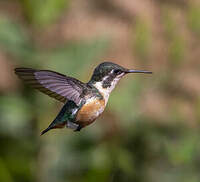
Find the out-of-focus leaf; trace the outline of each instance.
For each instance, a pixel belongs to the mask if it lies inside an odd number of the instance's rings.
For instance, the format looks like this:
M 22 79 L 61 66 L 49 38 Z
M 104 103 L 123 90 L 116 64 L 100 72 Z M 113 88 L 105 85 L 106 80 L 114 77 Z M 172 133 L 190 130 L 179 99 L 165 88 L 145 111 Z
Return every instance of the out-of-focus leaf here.
M 166 36 L 169 40 L 170 38 L 175 36 L 175 32 L 177 28 L 176 25 L 177 25 L 175 21 L 173 20 L 172 15 L 173 14 L 170 10 L 169 8 L 163 8 L 162 15 L 162 22 L 164 26 L 164 31 L 166 35 Z
M 118 159 L 119 167 L 126 173 L 129 175 L 133 176 L 135 172 L 134 169 L 134 165 L 131 153 L 129 151 L 122 149 L 118 149 L 118 157 L 117 155 Z
M 172 142 L 168 141 L 166 144 L 167 148 L 166 148 L 168 153 L 169 159 L 170 160 L 172 164 L 177 165 L 189 165 L 193 160 L 198 153 L 198 152 L 200 149 L 200 147 L 196 144 L 198 144 L 199 137 L 195 136 L 196 135 L 191 135 L 191 132 L 188 137 L 187 134 L 179 140 L 177 141 Z
M 1 173 L 0 177 L 0 181 L 13 182 L 14 182 L 14 180 L 11 175 L 9 170 L 7 168 L 3 160 L 0 158 L 0 175 Z
M 93 167 L 95 168 L 99 168 L 99 169 L 103 168 L 109 170 L 111 166 L 111 162 L 112 162 L 108 155 L 107 154 L 108 150 L 107 152 L 107 149 L 105 145 L 100 145 L 96 147 L 93 150 L 91 157 L 91 162 Z
M 145 60 L 147 59 L 150 53 L 151 43 L 151 33 L 150 28 L 147 23 L 146 24 L 144 20 L 138 20 L 134 28 L 135 32 L 134 33 L 134 46 L 136 53 L 140 59 Z
M 107 49 L 108 45 L 108 41 L 104 39 L 102 40 L 100 39 L 92 41 L 88 42 L 82 42 L 65 45 L 61 47 L 58 47 L 52 50 L 47 51 L 49 52 L 44 52 L 42 57 L 46 60 L 45 65 L 45 67 L 51 69 L 56 70 L 63 73 L 74 74 L 74 76 L 81 75 L 83 74 L 85 70 L 93 69 L 92 68 L 91 62 L 97 62 L 98 60 L 97 58 Z
M 110 172 L 111 171 L 107 170 L 107 168 L 92 168 L 86 173 L 87 174 L 82 177 L 84 180 L 81 181 L 86 182 L 90 182 L 97 181 L 95 182 L 109 181 L 110 177 Z
M 17 58 L 21 59 L 22 61 L 26 59 L 30 59 L 34 54 L 34 48 L 32 43 L 31 43 L 28 35 L 22 27 L 18 24 L 5 18 L 1 17 L 0 18 L 0 44 L 1 48 L 10 54 L 14 55 Z
M 4 19 L 0 19 L 0 27 L 2 27 L 0 30 L 0 46 L 7 52 L 11 55 L 19 60 L 23 66 L 38 66 L 41 70 L 42 66 L 45 69 L 52 69 L 56 70 L 60 72 L 71 74 L 73 73 L 80 76 L 84 72 L 85 68 L 90 69 L 91 63 L 92 61 L 96 61 L 99 56 L 108 48 L 108 42 L 105 38 L 101 38 L 88 42 L 84 42 L 70 43 L 62 45 L 58 45 L 52 49 L 39 49 L 41 50 L 36 49 L 34 44 L 30 41 L 31 39 L 24 29 L 18 24 L 8 20 Z
M 178 37 L 174 37 L 172 41 L 170 42 L 169 49 L 169 60 L 171 60 L 171 63 L 174 65 L 179 65 L 179 63 L 181 63 L 184 59 L 186 49 L 185 48 L 185 43 L 182 38 L 181 38 L 177 36 Z
M 198 35 L 199 37 L 200 35 L 200 23 L 199 19 L 200 15 L 200 6 L 198 5 L 193 4 L 191 5 L 190 6 L 188 12 L 188 24 L 192 31 Z
M 170 9 L 165 8 L 167 9 L 164 9 L 163 18 L 164 29 L 167 39 L 169 45 L 168 49 L 169 59 L 170 63 L 174 66 L 180 65 L 184 60 L 186 49 L 184 38 L 180 36 L 180 33 L 179 33 L 177 24 L 172 15 L 173 15 L 170 10 Z
M 63 11 L 67 7 L 70 0 L 31 0 L 21 0 L 21 2 L 28 17 L 30 21 L 38 25 L 44 25 L 50 23 L 56 19 Z
M 119 115 L 117 116 L 121 118 L 125 121 L 130 120 L 132 120 L 137 115 L 138 111 L 137 100 L 138 102 L 138 96 L 140 95 L 142 87 L 142 83 L 140 79 L 139 78 L 135 78 L 133 79 L 129 79 L 126 84 L 124 82 L 124 86 L 120 85 L 120 90 L 115 91 L 112 93 L 108 104 L 112 111 Z M 125 124 L 124 122 L 123 124 Z
M 24 128 L 28 127 L 28 121 L 30 121 L 31 115 L 31 111 L 30 107 L 25 100 L 21 99 L 20 97 L 10 96 L 8 97 L 1 97 L 0 100 L 0 129 L 1 133 L 3 133 L 7 135 L 20 136 L 26 133 L 20 132 L 23 130 L 24 132 Z

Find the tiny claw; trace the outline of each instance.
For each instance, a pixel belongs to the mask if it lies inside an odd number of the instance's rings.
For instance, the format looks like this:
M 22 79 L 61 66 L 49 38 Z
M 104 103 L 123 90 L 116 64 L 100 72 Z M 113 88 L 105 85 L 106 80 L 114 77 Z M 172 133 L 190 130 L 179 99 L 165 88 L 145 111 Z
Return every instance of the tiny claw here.
M 79 124 L 79 125 L 76 130 L 73 131 L 75 132 L 80 131 L 83 127 L 83 126 Z

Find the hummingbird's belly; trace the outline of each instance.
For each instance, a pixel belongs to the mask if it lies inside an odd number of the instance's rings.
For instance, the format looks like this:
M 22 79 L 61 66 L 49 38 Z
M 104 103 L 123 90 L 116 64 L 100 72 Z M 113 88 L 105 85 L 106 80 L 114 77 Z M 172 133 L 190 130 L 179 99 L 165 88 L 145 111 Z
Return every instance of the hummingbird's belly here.
M 78 112 L 76 119 L 77 123 L 81 124 L 83 127 L 92 123 L 96 118 L 100 116 L 100 114 L 104 111 L 105 105 L 105 101 L 104 99 L 98 100 L 100 99 L 96 98 L 92 97 L 94 98 L 90 98 Z

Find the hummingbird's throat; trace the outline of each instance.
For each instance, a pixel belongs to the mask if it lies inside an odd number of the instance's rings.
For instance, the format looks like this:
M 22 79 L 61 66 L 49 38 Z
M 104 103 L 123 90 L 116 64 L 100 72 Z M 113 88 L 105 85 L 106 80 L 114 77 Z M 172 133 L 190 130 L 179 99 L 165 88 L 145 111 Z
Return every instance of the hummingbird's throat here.
M 102 81 L 97 82 L 93 84 L 98 90 L 104 98 L 105 102 L 105 106 L 106 105 L 110 94 L 115 87 L 118 82 L 122 77 L 125 74 L 122 74 L 116 77 L 111 80 L 109 76 L 105 76 L 102 80 Z

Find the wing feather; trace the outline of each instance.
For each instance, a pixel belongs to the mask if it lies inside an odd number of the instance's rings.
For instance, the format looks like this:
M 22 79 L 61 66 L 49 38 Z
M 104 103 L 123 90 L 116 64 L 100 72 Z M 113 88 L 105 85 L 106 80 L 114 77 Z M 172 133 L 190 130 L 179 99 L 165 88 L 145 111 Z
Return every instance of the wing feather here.
M 19 78 L 23 80 L 34 88 L 60 101 L 65 103 L 67 100 L 71 100 L 75 102 L 78 106 L 80 104 L 82 91 L 84 86 L 84 83 L 83 83 L 78 80 L 74 78 L 70 77 L 64 75 L 53 71 L 47 70 L 37 70 L 29 68 L 16 68 L 15 71 Z

